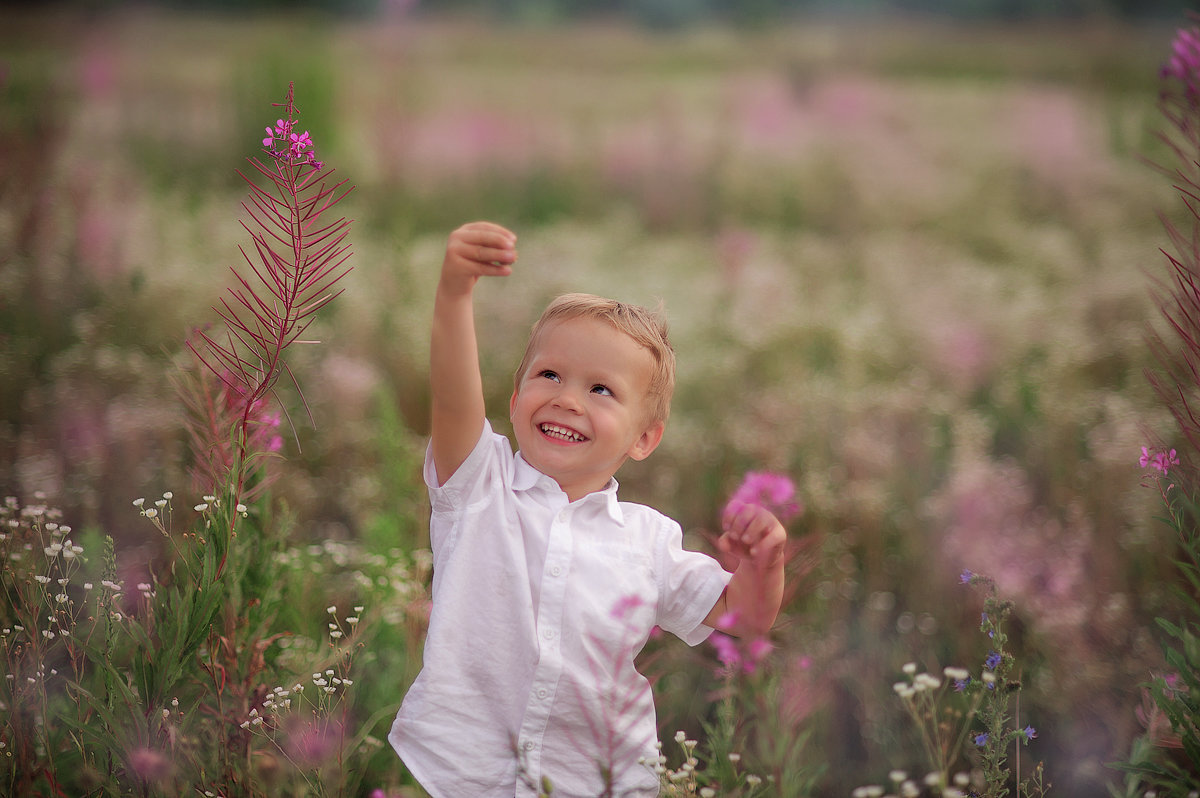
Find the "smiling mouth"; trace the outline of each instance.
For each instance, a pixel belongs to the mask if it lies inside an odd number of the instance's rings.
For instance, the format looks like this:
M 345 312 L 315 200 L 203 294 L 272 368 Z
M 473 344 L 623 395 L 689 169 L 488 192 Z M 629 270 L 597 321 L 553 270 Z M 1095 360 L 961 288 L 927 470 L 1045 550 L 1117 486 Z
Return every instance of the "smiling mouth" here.
M 585 442 L 587 438 L 576 432 L 568 428 L 552 424 L 544 423 L 539 426 L 539 430 L 548 437 L 565 442 Z

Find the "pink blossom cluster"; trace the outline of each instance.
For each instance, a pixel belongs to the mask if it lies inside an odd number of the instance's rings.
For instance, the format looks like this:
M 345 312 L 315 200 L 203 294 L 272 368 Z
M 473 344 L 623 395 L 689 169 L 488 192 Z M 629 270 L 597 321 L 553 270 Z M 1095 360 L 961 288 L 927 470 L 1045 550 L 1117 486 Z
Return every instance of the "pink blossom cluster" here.
M 1162 78 L 1177 78 L 1183 83 L 1189 96 L 1200 94 L 1200 28 L 1180 29 L 1173 44 L 1172 55 L 1161 71 Z
M 734 503 L 759 505 L 771 511 L 784 523 L 799 515 L 803 508 L 795 496 L 795 487 L 792 481 L 785 475 L 769 472 L 751 472 L 746 474 L 741 484 L 731 497 L 727 509 Z
M 737 639 L 719 632 L 713 632 L 708 639 L 716 650 L 717 656 L 723 667 L 722 672 L 731 673 L 740 670 L 746 674 L 753 674 L 762 660 L 773 650 L 773 644 L 765 638 L 756 638 L 743 645 Z
M 1180 463 L 1175 449 L 1159 451 L 1149 447 L 1142 446 L 1139 461 L 1140 467 L 1153 469 L 1167 476 L 1170 467 Z
M 315 146 L 308 131 L 301 133 L 293 132 L 294 120 L 277 119 L 275 125 L 265 127 L 267 135 L 262 141 L 263 145 L 274 157 L 288 160 L 293 163 L 306 163 L 319 170 L 323 167 L 323 163 L 315 158 Z
M 768 639 L 761 637 L 746 641 L 741 641 L 719 631 L 714 631 L 708 639 L 716 651 L 717 657 L 723 666 L 719 673 L 731 674 L 739 670 L 746 674 L 752 674 L 757 670 L 758 666 L 773 650 L 773 645 Z M 737 623 L 737 613 L 730 612 L 723 615 L 717 622 L 717 629 L 730 629 Z

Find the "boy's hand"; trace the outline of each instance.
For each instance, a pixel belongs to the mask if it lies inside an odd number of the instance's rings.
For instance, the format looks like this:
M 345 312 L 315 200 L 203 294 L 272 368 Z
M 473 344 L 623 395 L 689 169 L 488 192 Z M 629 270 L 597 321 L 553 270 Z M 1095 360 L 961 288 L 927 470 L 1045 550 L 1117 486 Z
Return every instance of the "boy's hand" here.
M 441 276 L 442 287 L 454 293 L 468 293 L 481 276 L 506 276 L 512 273 L 512 265 L 517 259 L 515 234 L 500 225 L 488 222 L 474 222 L 462 226 L 451 233 L 448 240 Z
M 717 547 L 723 552 L 737 556 L 760 571 L 764 571 L 777 565 L 783 556 L 786 539 L 786 531 L 774 514 L 760 505 L 733 500 L 725 508 L 722 519 L 724 533 L 717 541 Z

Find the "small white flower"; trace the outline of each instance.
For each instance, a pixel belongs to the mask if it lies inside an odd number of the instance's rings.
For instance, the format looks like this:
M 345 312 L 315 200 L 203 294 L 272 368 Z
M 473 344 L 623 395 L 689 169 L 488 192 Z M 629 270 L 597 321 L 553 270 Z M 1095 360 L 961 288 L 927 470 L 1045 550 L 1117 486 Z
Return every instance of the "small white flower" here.
M 326 608 L 326 610 L 328 614 L 336 614 L 337 610 L 336 606 L 330 606 Z
M 339 639 L 343 637 L 343 632 L 336 629 L 330 632 L 331 638 L 335 639 Z
M 151 590 L 151 584 L 142 582 L 137 584 L 137 590 L 144 592 Z
M 740 753 L 734 752 L 728 753 L 728 760 L 735 765 L 740 762 L 741 757 Z
M 37 582 L 44 585 L 49 584 L 51 580 L 49 577 L 39 574 L 34 577 Z
M 954 784 L 959 787 L 967 787 L 970 783 L 970 777 L 969 773 L 963 772 L 958 772 L 953 778 Z
M 140 508 L 144 505 L 145 499 L 143 498 L 139 498 L 132 501 L 133 506 Z
M 355 625 L 360 621 L 359 617 L 355 616 L 350 616 L 346 618 L 347 624 L 351 625 Z
M 944 670 L 943 672 L 946 678 L 956 681 L 964 681 L 969 678 L 969 673 L 966 669 L 948 666 Z
M 989 684 L 993 684 L 996 682 L 996 678 L 995 674 L 989 671 L 984 671 L 982 674 L 982 679 L 985 683 Z
M 152 508 L 149 508 L 144 511 L 144 515 L 148 518 L 154 519 L 153 518 L 157 517 L 158 513 L 156 509 Z
M 170 710 L 165 708 L 162 711 L 162 716 L 164 720 L 168 719 L 170 715 Z
M 166 499 L 160 499 L 155 502 L 155 506 L 160 509 L 164 508 L 168 503 Z
M 244 518 L 248 514 L 248 509 L 245 504 L 238 503 L 235 508 L 236 512 L 242 514 Z
M 700 789 L 699 794 L 701 798 L 713 798 L 716 794 L 715 790 L 710 787 L 705 787 Z
M 353 610 L 355 613 L 360 614 L 364 611 L 365 607 L 361 605 L 353 607 Z
M 892 782 L 899 783 L 907 779 L 907 774 L 904 770 L 892 770 L 889 774 L 889 778 Z
M 55 596 L 56 602 L 61 604 L 66 603 L 69 599 L 68 595 L 64 593 L 60 593 Z
M 347 678 L 342 680 L 342 684 L 345 686 L 349 686 L 353 685 L 353 681 Z
M 746 777 L 746 783 L 751 786 L 757 786 L 761 784 L 762 780 L 759 776 L 752 774 L 748 774 Z
M 50 630 L 42 630 L 42 636 L 48 640 L 53 640 L 56 636 L 54 632 Z
M 204 501 L 208 503 L 212 503 L 216 501 L 216 497 L 211 495 L 206 495 L 202 497 Z
M 902 671 L 906 674 L 911 676 L 916 673 L 917 667 L 915 663 L 909 662 L 902 667 Z
M 194 510 L 197 512 L 205 512 L 208 508 L 208 503 L 201 503 L 194 506 Z
M 676 732 L 674 739 L 678 743 L 682 743 L 686 738 L 686 734 L 682 729 Z
M 163 499 L 169 500 L 173 498 L 173 492 L 169 491 L 165 491 L 163 495 Z

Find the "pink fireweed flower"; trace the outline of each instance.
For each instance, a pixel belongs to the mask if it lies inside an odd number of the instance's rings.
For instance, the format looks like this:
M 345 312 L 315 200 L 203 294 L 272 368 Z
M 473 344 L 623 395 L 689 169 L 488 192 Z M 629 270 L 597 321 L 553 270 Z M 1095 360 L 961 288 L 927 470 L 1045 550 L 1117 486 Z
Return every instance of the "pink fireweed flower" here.
M 171 760 L 160 751 L 146 747 L 135 749 L 129 752 L 129 763 L 130 767 L 137 777 L 146 782 L 155 783 L 165 780 L 170 776 L 173 769 Z
M 719 673 L 728 675 L 740 670 L 747 675 L 755 673 L 760 663 L 770 654 L 774 647 L 770 641 L 760 637 L 744 643 L 730 636 L 720 632 L 713 632 L 709 639 L 722 666 Z
M 1200 28 L 1180 29 L 1173 44 L 1171 57 L 1161 70 L 1161 77 L 1166 78 L 1175 78 L 1182 82 L 1189 97 L 1200 95 Z
M 1180 463 L 1175 448 L 1167 451 L 1157 451 L 1144 445 L 1141 449 L 1142 453 L 1139 459 L 1139 467 L 1155 469 L 1165 476 L 1169 473 L 1169 468 Z
M 791 479 L 785 475 L 769 472 L 752 472 L 747 473 L 742 483 L 731 497 L 726 509 L 736 502 L 761 506 L 775 514 L 784 523 L 801 514 L 803 507 L 795 497 L 795 487 Z
M 614 605 L 611 611 L 611 617 L 620 620 L 625 620 L 632 612 L 645 604 L 645 601 L 639 596 L 635 594 L 627 594 L 617 601 Z
M 294 120 L 278 119 L 274 126 L 267 126 L 265 130 L 267 135 L 262 141 L 263 146 L 271 157 L 297 164 L 307 164 L 318 170 L 323 169 L 323 162 L 317 160 L 315 154 L 315 145 L 309 132 L 297 133 L 293 132 Z

